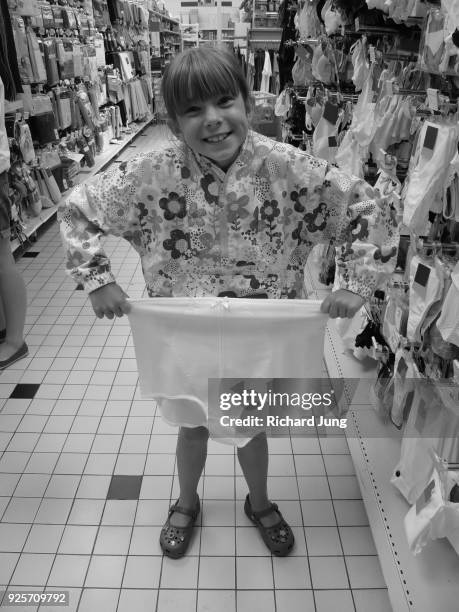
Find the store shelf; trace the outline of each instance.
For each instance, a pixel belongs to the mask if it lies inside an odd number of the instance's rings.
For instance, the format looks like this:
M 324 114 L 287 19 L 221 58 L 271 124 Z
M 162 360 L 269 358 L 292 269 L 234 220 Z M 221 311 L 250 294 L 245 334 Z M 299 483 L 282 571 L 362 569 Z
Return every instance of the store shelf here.
M 179 21 L 172 18 L 165 14 L 155 10 L 151 9 L 149 9 L 149 12 L 160 18 L 168 21 L 175 24 L 179 24 L 180 23 Z
M 378 554 L 394 612 L 454 612 L 459 609 L 458 598 L 459 557 L 446 539 L 430 541 L 419 556 L 414 556 L 408 547 L 404 529 L 403 520 L 410 507 L 390 482 L 392 472 L 400 456 L 401 435 L 392 424 L 384 424 L 369 403 L 368 391 L 375 378 L 374 362 L 359 362 L 349 353 L 344 351 L 335 323 L 331 321 L 328 326 L 325 342 L 325 358 L 330 378 L 344 379 L 347 389 L 347 401 L 350 408 L 347 415 L 348 423 L 346 435 Z
M 95 165 L 91 168 L 83 168 L 80 172 L 77 178 L 76 184 L 86 181 L 105 169 L 108 164 L 131 143 L 142 130 L 152 123 L 153 117 L 144 122 L 136 124 L 131 124 L 131 128 L 135 126 L 137 128 L 130 134 L 126 135 L 122 143 L 118 144 L 109 144 L 106 150 L 97 156 Z M 35 234 L 41 226 L 51 219 L 56 214 L 58 206 L 57 205 L 50 208 L 43 209 L 38 216 L 28 219 L 24 232 L 28 239 Z M 20 241 L 16 239 L 11 242 L 11 249 L 13 253 L 21 247 Z M 63 195 L 63 199 L 69 194 L 71 190 L 66 191 Z

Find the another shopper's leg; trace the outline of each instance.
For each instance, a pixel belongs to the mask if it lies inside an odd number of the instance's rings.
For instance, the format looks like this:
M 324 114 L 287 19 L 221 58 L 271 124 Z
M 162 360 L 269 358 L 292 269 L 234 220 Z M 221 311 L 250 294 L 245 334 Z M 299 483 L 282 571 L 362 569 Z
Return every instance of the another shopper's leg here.
M 26 287 L 23 278 L 16 265 L 11 251 L 9 239 L 0 236 L 0 299 L 2 303 L 2 310 L 6 332 L 5 342 L 0 345 L 0 363 L 9 359 L 20 350 L 24 343 L 24 328 L 27 304 Z
M 1 296 L 0 294 L 0 343 L 1 343 L 5 340 L 6 328 L 6 323 L 4 314 L 3 310 L 3 306 Z

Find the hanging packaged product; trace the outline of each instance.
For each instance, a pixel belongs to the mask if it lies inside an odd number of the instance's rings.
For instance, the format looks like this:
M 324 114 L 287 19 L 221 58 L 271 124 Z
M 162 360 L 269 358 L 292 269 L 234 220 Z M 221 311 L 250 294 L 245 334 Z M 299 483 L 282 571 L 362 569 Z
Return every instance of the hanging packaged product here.
M 83 58 L 83 76 L 88 78 L 90 81 L 94 81 L 98 79 L 98 70 L 96 52 L 95 47 L 91 44 L 82 46 Z
M 59 203 L 61 199 L 61 193 L 56 181 L 50 169 L 42 168 L 41 167 L 40 171 L 42 175 L 51 200 L 55 205 Z
M 28 27 L 26 31 L 27 40 L 29 55 L 31 63 L 33 75 L 33 83 L 46 83 L 47 79 L 47 75 L 42 54 L 40 50 L 39 42 L 32 28 Z
M 110 18 L 107 4 L 106 0 L 93 0 L 92 5 L 93 3 L 94 17 L 94 21 L 96 28 L 103 30 L 104 29 L 111 26 Z
M 43 177 L 39 168 L 33 168 L 32 171 L 34 179 L 37 185 L 40 196 L 41 204 L 44 209 L 52 207 L 53 205 L 52 201 L 51 201 L 49 192 L 44 181 Z
M 17 99 L 22 101 L 23 105 L 23 111 L 26 112 L 31 113 L 33 109 L 32 95 L 31 90 L 31 85 L 23 85 L 23 93 L 17 93 Z
M 405 531 L 410 548 L 415 555 L 420 553 L 427 543 L 429 539 L 448 538 L 459 553 L 459 504 L 450 501 L 452 491 L 459 481 L 459 475 L 455 472 L 448 470 L 447 463 L 442 460 L 433 452 L 433 470 L 428 484 L 422 492 L 406 516 L 404 521 Z
M 59 81 L 59 74 L 56 51 L 56 45 L 54 39 L 44 39 L 42 42 L 45 60 L 45 64 L 47 76 L 47 81 L 48 85 L 52 86 L 56 85 Z
M 43 3 L 41 6 L 42 17 L 43 21 L 43 27 L 47 30 L 55 28 L 54 19 L 54 18 L 51 6 L 48 4 Z
M 36 216 L 41 212 L 42 206 L 40 195 L 37 185 L 32 176 L 30 168 L 23 162 L 17 162 L 12 165 L 10 173 L 17 181 L 25 187 L 25 198 L 27 205 L 27 210 L 31 216 Z
M 18 121 L 15 125 L 15 139 L 20 149 L 23 160 L 27 163 L 34 163 L 36 160 L 35 151 L 33 145 L 31 133 L 28 124 L 24 121 Z
M 19 15 L 24 16 L 30 17 L 35 15 L 39 12 L 39 8 L 38 4 L 36 0 L 8 0 L 8 6 L 11 12 Z
M 73 9 L 74 8 L 67 7 L 63 7 L 62 10 L 64 28 L 68 29 L 72 29 L 72 30 L 76 28 L 76 20 L 75 13 Z
M 447 178 L 451 162 L 457 151 L 458 133 L 457 124 L 447 123 L 434 123 L 430 121 L 425 121 L 420 130 L 417 147 L 411 162 L 411 166 L 402 191 L 404 203 L 403 223 L 414 233 L 421 236 L 428 236 L 429 220 L 429 212 L 432 203 L 438 194 L 442 194 L 445 182 Z
M 54 27 L 59 30 L 64 28 L 64 23 L 62 11 L 62 7 L 60 6 L 52 6 L 51 9 L 53 14 L 54 22 L 55 26 Z
M 71 98 L 73 94 L 68 90 L 62 90 L 59 88 L 55 88 L 54 93 L 56 101 L 57 111 L 57 116 L 59 124 L 59 129 L 63 130 L 69 128 L 72 122 L 71 107 Z
M 441 9 L 435 8 L 429 12 L 427 23 L 424 34 L 424 38 L 421 42 L 420 66 L 421 70 L 425 70 L 432 73 L 440 74 L 440 67 L 445 51 L 445 41 L 446 35 L 444 30 L 445 20 L 445 16 Z
M 102 34 L 96 33 L 94 36 L 94 46 L 96 53 L 96 63 L 97 67 L 102 67 L 106 65 L 105 54 L 104 40 Z
M 120 70 L 121 76 L 124 81 L 128 81 L 135 76 L 135 70 L 133 62 L 132 55 L 130 52 L 120 52 L 114 57 L 116 64 L 115 64 Z
M 395 354 L 394 375 L 394 392 L 393 403 L 391 411 L 391 421 L 399 430 L 408 419 L 414 397 L 414 392 L 416 380 L 420 379 L 420 375 L 409 349 L 400 347 Z
M 83 68 L 83 61 L 82 46 L 78 40 L 72 41 L 73 47 L 73 61 L 74 77 L 81 77 L 84 75 Z
M 34 111 L 29 120 L 32 136 L 41 146 L 58 140 L 57 122 L 49 96 L 43 94 L 39 94 L 33 97 Z
M 14 41 L 18 60 L 19 74 L 20 74 L 21 82 L 27 84 L 34 82 L 34 76 L 30 60 L 27 39 L 26 30 L 23 18 L 13 14 L 11 20 L 13 31 Z
M 91 131 L 93 131 L 95 126 L 93 110 L 87 93 L 83 90 L 80 90 L 77 95 L 77 100 L 80 112 L 83 119 L 84 125 L 90 128 Z
M 442 337 L 445 342 L 453 343 L 455 346 L 459 347 L 459 261 L 451 273 L 451 283 L 444 302 L 441 315 L 437 322 L 438 329 Z

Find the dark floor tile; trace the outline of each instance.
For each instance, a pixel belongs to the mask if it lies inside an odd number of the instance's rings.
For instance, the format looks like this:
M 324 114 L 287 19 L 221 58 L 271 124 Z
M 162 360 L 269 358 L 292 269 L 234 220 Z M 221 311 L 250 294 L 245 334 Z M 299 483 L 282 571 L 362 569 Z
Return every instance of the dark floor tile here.
M 107 499 L 130 500 L 135 500 L 139 499 L 140 492 L 143 476 L 121 475 L 114 475 L 111 480 L 107 496 Z
M 14 389 L 10 396 L 11 399 L 33 399 L 39 388 L 41 384 L 17 384 Z

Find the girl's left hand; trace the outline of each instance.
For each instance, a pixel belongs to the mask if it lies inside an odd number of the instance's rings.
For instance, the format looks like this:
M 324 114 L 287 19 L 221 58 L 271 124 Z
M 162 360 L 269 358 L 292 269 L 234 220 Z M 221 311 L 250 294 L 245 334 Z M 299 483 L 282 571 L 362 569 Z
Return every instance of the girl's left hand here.
M 327 296 L 321 305 L 321 312 L 329 314 L 330 318 L 352 318 L 364 304 L 366 300 L 360 296 L 345 289 L 338 289 Z

